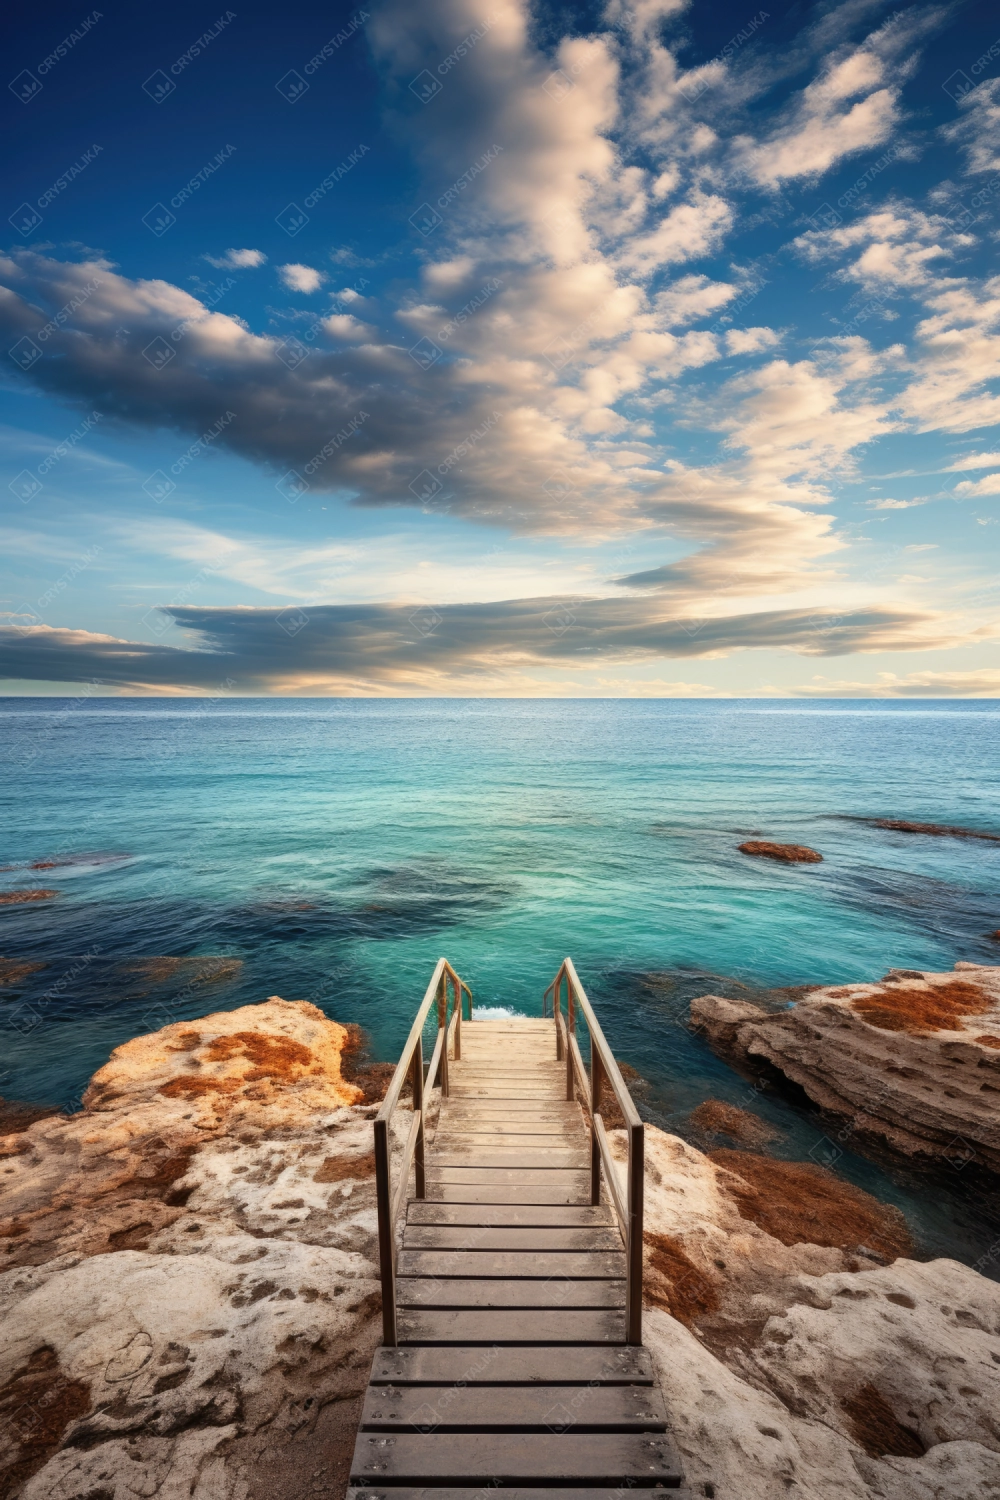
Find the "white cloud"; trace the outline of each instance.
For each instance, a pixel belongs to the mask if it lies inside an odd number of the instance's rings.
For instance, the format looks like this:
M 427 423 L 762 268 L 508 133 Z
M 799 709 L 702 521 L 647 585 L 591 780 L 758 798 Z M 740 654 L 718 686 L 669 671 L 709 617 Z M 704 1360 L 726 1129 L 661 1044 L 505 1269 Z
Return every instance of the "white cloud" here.
M 810 683 L 790 689 L 793 695 L 807 697 L 908 698 L 920 697 L 993 698 L 1000 696 L 1000 669 L 984 668 L 953 671 L 918 671 L 901 676 L 890 672 L 877 673 L 876 681 L 832 680 L 818 675 Z
M 325 274 L 319 270 L 300 263 L 288 263 L 278 267 L 278 272 L 285 287 L 293 291 L 306 294 L 315 292 L 326 279 Z
M 229 249 L 220 257 L 214 257 L 207 254 L 202 258 L 215 267 L 221 269 L 241 269 L 258 268 L 266 262 L 267 256 L 261 251 L 254 249 Z
M 736 143 L 745 170 L 759 183 L 770 188 L 798 178 L 816 178 L 846 157 L 887 142 L 898 119 L 898 86 L 885 84 L 886 69 L 879 55 L 863 47 L 834 63 L 818 78 L 810 82 L 789 108 L 785 121 L 766 139 L 756 143 L 746 137 Z
M 960 100 L 961 118 L 943 130 L 946 139 L 960 143 L 965 151 L 969 173 L 973 175 L 1000 169 L 1000 79 L 993 78 L 982 82 Z

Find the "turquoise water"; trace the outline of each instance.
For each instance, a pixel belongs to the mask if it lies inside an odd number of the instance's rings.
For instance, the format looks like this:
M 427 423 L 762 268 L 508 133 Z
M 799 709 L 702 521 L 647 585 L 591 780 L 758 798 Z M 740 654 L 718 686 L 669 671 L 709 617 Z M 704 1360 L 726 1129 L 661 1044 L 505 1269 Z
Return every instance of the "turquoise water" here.
M 616 1052 L 650 1081 L 643 1105 L 652 1120 L 685 1132 L 691 1108 L 708 1096 L 745 1104 L 780 1127 L 778 1154 L 805 1158 L 825 1133 L 806 1105 L 751 1089 L 684 1027 L 690 997 L 710 991 L 749 995 L 778 986 L 877 978 L 890 967 L 950 968 L 956 960 L 1000 961 L 988 934 L 1000 926 L 1000 843 L 889 833 L 863 820 L 894 816 L 1000 832 L 1000 705 L 989 702 L 346 700 L 79 700 L 3 699 L 2 882 L 58 890 L 55 901 L 0 908 L 0 954 L 46 966 L 0 990 L 0 1093 L 72 1106 L 112 1047 L 150 1027 L 277 995 L 311 999 L 333 1017 L 363 1023 L 380 1058 L 395 1056 L 437 957 L 443 952 L 472 985 L 478 1003 L 534 1013 L 563 955 L 571 953 Z M 965 1170 L 934 1183 L 845 1151 L 836 1169 L 905 1210 L 924 1250 L 973 1260 L 997 1235 L 1000 1213 L 990 1190 Z M 191 965 L 159 980 L 133 961 L 162 956 L 225 955 L 243 962 L 226 983 L 193 986 Z M 824 854 L 822 865 L 783 867 L 739 855 L 736 845 L 751 835 L 809 844 Z

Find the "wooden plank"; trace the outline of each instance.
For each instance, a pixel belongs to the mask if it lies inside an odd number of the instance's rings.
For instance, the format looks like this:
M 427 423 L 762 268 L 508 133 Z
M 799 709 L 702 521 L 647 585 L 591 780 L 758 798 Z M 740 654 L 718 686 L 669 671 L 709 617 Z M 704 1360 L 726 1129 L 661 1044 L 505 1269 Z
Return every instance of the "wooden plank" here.
M 579 1147 L 562 1148 L 553 1147 L 539 1148 L 492 1148 L 480 1144 L 464 1148 L 446 1145 L 439 1146 L 436 1140 L 427 1165 L 439 1169 L 448 1167 L 487 1168 L 508 1168 L 512 1170 L 561 1168 L 575 1170 L 589 1169 L 590 1155 Z
M 509 1109 L 488 1100 L 456 1100 L 450 1098 L 442 1102 L 442 1113 L 455 1114 L 463 1112 L 476 1117 L 486 1118 L 493 1116 L 502 1119 L 536 1110 L 552 1118 L 562 1118 L 571 1117 L 583 1121 L 583 1113 L 579 1103 L 561 1098 L 548 1100 L 540 1106 L 527 1101 L 516 1103 Z
M 373 1358 L 371 1383 L 492 1385 L 537 1383 L 549 1385 L 628 1384 L 654 1385 L 653 1364 L 648 1350 L 632 1346 L 576 1348 L 570 1353 L 563 1347 L 480 1347 L 442 1346 L 398 1348 L 380 1347 Z
M 590 1186 L 590 1174 L 567 1168 L 532 1168 L 520 1169 L 481 1167 L 435 1166 L 432 1154 L 426 1169 L 427 1182 L 480 1184 L 495 1186 L 538 1186 L 551 1181 L 559 1185 L 575 1187 L 584 1180 L 589 1196 Z
M 470 1082 L 465 1084 L 460 1079 L 450 1084 L 450 1097 L 461 1100 L 468 1099 L 490 1098 L 496 1100 L 518 1099 L 543 1101 L 552 1097 L 552 1091 L 540 1084 L 536 1086 L 528 1083 L 512 1083 L 508 1085 Z
M 498 1187 L 480 1183 L 435 1183 L 427 1180 L 427 1201 L 452 1204 L 515 1205 L 590 1205 L 590 1182 L 566 1188 L 556 1184 L 523 1186 L 509 1185 Z
M 616 1226 L 610 1225 L 551 1227 L 533 1227 L 517 1225 L 437 1225 L 408 1222 L 404 1232 L 404 1248 L 408 1251 L 457 1251 L 471 1249 L 470 1236 L 475 1234 L 475 1249 L 484 1251 L 513 1253 L 562 1252 L 622 1252 L 622 1238 Z
M 485 1500 L 483 1486 L 462 1488 L 453 1486 L 432 1488 L 404 1485 L 373 1487 L 375 1481 L 369 1481 L 362 1487 L 348 1487 L 345 1500 Z M 612 1487 L 590 1486 L 583 1488 L 509 1486 L 504 1489 L 504 1500 L 623 1500 L 622 1485 Z M 666 1481 L 662 1481 L 665 1491 L 663 1500 L 694 1500 L 693 1492 L 685 1488 L 667 1487 Z
M 489 1146 L 491 1151 L 567 1151 L 571 1148 L 585 1148 L 589 1152 L 591 1144 L 586 1133 L 568 1122 L 556 1124 L 546 1133 L 536 1124 L 533 1132 L 523 1127 L 515 1131 L 498 1130 L 496 1121 L 490 1121 L 477 1131 L 454 1124 L 440 1125 L 435 1135 L 436 1146 Z
M 410 1200 L 407 1226 L 483 1226 L 496 1228 L 557 1227 L 561 1228 L 614 1227 L 615 1223 L 611 1209 L 605 1205 L 579 1207 L 499 1205 L 486 1206 L 432 1203 L 425 1200 Z
M 482 1278 L 455 1279 L 418 1276 L 396 1279 L 397 1318 L 404 1309 L 488 1309 L 507 1310 L 530 1309 L 616 1309 L 625 1307 L 625 1275 L 617 1279 L 591 1280 L 554 1275 L 547 1279 L 522 1278 L 510 1280 Z
M 498 1112 L 498 1118 L 486 1117 L 478 1113 L 457 1113 L 450 1110 L 441 1112 L 435 1138 L 446 1139 L 454 1135 L 464 1138 L 488 1134 L 500 1141 L 512 1137 L 516 1138 L 521 1136 L 540 1137 L 549 1140 L 566 1138 L 579 1139 L 589 1142 L 589 1134 L 578 1120 L 569 1115 L 553 1117 L 546 1121 L 540 1121 L 532 1113 L 517 1119 L 508 1119 Z
M 360 1426 L 364 1430 L 463 1430 L 566 1431 L 571 1424 L 575 1431 L 600 1429 L 606 1431 L 666 1431 L 667 1415 L 661 1390 L 650 1386 L 596 1385 L 571 1388 L 548 1385 L 495 1386 L 457 1386 L 453 1384 L 437 1387 L 380 1385 L 367 1387 Z
M 681 1477 L 680 1462 L 667 1435 L 569 1432 L 520 1435 L 515 1442 L 503 1434 L 481 1433 L 380 1434 L 358 1433 L 350 1479 L 385 1482 L 432 1479 L 450 1484 L 560 1481 L 561 1485 L 604 1483 L 678 1484 Z
M 592 1250 L 499 1250 L 480 1248 L 481 1240 L 495 1231 L 470 1227 L 462 1231 L 466 1236 L 467 1247 L 446 1252 L 410 1248 L 406 1243 L 398 1255 L 397 1276 L 440 1278 L 542 1278 L 571 1276 L 581 1278 L 625 1278 L 624 1251 L 619 1240 L 618 1249 Z
M 608 1310 L 562 1310 L 534 1309 L 521 1311 L 501 1310 L 418 1310 L 409 1308 L 398 1313 L 398 1336 L 401 1343 L 416 1343 L 585 1345 L 624 1343 L 625 1328 L 623 1312 Z

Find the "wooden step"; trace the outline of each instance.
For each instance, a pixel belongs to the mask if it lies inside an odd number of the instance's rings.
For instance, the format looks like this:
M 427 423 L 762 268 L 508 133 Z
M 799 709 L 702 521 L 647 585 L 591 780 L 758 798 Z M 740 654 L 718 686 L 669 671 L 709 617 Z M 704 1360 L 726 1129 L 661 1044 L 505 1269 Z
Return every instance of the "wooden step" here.
M 433 1150 L 428 1166 L 435 1172 L 448 1167 L 477 1168 L 501 1168 L 514 1170 L 559 1168 L 580 1171 L 590 1169 L 590 1153 L 577 1146 L 561 1147 L 549 1146 L 537 1148 L 520 1147 L 508 1148 L 494 1148 L 480 1144 L 464 1147 L 441 1144 L 435 1139 Z
M 446 1106 L 441 1110 L 435 1139 L 439 1140 L 453 1137 L 468 1138 L 488 1134 L 499 1144 L 513 1138 L 510 1144 L 515 1144 L 518 1137 L 554 1139 L 579 1138 L 589 1143 L 589 1135 L 583 1124 L 582 1118 L 571 1115 L 555 1116 L 546 1121 L 539 1120 L 533 1115 L 523 1118 L 511 1119 L 498 1110 L 496 1119 L 479 1111 L 458 1113 Z
M 548 1279 L 521 1278 L 509 1280 L 475 1278 L 461 1279 L 417 1277 L 397 1279 L 397 1304 L 400 1309 L 606 1309 L 625 1308 L 624 1262 L 620 1279 L 590 1280 L 556 1275 Z
M 454 1278 L 520 1278 L 545 1279 L 570 1276 L 584 1279 L 621 1278 L 625 1276 L 625 1258 L 620 1238 L 617 1250 L 526 1250 L 514 1251 L 483 1248 L 477 1235 L 487 1236 L 492 1230 L 463 1230 L 467 1237 L 466 1247 L 443 1252 L 409 1248 L 405 1243 L 399 1254 L 397 1275 L 401 1277 Z
M 535 1254 L 539 1252 L 613 1252 L 622 1250 L 621 1236 L 616 1226 L 610 1224 L 557 1226 L 489 1225 L 478 1226 L 458 1225 L 438 1225 L 408 1222 L 404 1231 L 404 1247 L 407 1252 L 424 1251 L 497 1251 Z
M 458 1204 L 535 1205 L 590 1205 L 590 1182 L 588 1173 L 586 1179 L 568 1187 L 555 1182 L 541 1185 L 521 1186 L 511 1183 L 495 1187 L 488 1183 L 446 1182 L 427 1181 L 427 1197 L 429 1201 Z
M 680 1483 L 681 1471 L 676 1451 L 666 1434 L 589 1433 L 574 1431 L 520 1434 L 516 1439 L 495 1433 L 358 1434 L 350 1479 L 355 1484 L 367 1479 L 388 1484 L 433 1479 L 439 1484 L 491 1483 L 505 1485 L 512 1482 L 539 1483 L 558 1481 L 561 1485 L 639 1483 L 645 1487 Z
M 465 1488 L 457 1487 L 421 1487 L 404 1485 L 376 1486 L 374 1481 L 364 1487 L 348 1487 L 345 1500 L 485 1500 L 483 1486 Z M 589 1486 L 585 1488 L 544 1487 L 538 1488 L 511 1486 L 503 1488 L 503 1500 L 623 1500 L 623 1486 L 619 1483 L 614 1487 Z M 668 1480 L 658 1480 L 657 1484 L 665 1489 L 664 1500 L 694 1500 L 691 1490 L 671 1487 Z M 629 1487 L 638 1487 L 638 1481 L 632 1481 Z
M 553 1345 L 622 1344 L 625 1338 L 624 1315 L 618 1310 L 534 1309 L 521 1311 L 496 1309 L 472 1310 L 429 1310 L 407 1309 L 399 1313 L 398 1332 L 400 1342 L 410 1344 L 464 1344 Z
M 543 1227 L 576 1228 L 613 1226 L 616 1222 L 611 1209 L 607 1205 L 587 1206 L 539 1206 L 497 1205 L 491 1208 L 485 1206 L 437 1203 L 426 1200 L 410 1200 L 407 1226 L 481 1226 L 494 1228 Z
M 559 1167 L 519 1169 L 481 1166 L 435 1166 L 432 1156 L 426 1167 L 427 1183 L 479 1184 L 493 1186 L 513 1185 L 520 1186 L 537 1186 L 552 1183 L 569 1188 L 581 1186 L 585 1187 L 589 1197 L 590 1172 Z
M 615 1347 L 574 1348 L 571 1352 L 564 1347 L 459 1347 L 395 1348 L 381 1347 L 375 1351 L 370 1382 L 415 1385 L 538 1384 L 553 1385 L 655 1384 L 651 1357 L 647 1349 L 628 1345 Z
M 600 1385 L 571 1387 L 546 1385 L 497 1386 L 457 1386 L 452 1384 L 438 1387 L 381 1385 L 368 1387 L 360 1423 L 362 1430 L 415 1430 L 423 1432 L 470 1429 L 481 1431 L 515 1430 L 561 1432 L 572 1426 L 574 1430 L 633 1431 L 664 1432 L 668 1424 L 662 1392 L 655 1386 Z

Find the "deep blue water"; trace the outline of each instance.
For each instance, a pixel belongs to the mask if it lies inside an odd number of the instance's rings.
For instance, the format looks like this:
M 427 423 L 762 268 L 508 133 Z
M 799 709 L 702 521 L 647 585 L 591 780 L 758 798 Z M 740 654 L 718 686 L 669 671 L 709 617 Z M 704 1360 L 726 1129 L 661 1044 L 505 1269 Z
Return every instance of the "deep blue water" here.
M 444 953 L 474 988 L 477 1003 L 534 1013 L 563 955 L 571 953 L 616 1052 L 651 1082 L 643 1106 L 657 1122 L 684 1132 L 691 1108 L 708 1096 L 745 1104 L 781 1128 L 777 1154 L 804 1159 L 825 1131 L 804 1106 L 751 1088 L 684 1027 L 692 995 L 876 978 L 890 967 L 949 969 L 955 961 L 1000 962 L 989 933 L 1000 927 L 1000 843 L 889 833 L 863 820 L 890 816 L 1000 832 L 1000 705 L 990 702 L 350 700 L 1 699 L 3 779 L 0 888 L 41 884 L 59 897 L 29 906 L 0 906 L 0 955 L 46 966 L 0 990 L 0 1093 L 73 1107 L 92 1072 L 122 1040 L 156 1026 L 281 994 L 366 1026 L 378 1057 L 395 1057 L 438 954 Z M 845 1152 L 836 1169 L 905 1210 L 924 1251 L 973 1261 L 1000 1232 L 1000 1207 L 968 1170 L 935 1181 Z M 751 835 L 810 844 L 825 856 L 822 865 L 784 867 L 742 856 L 735 846 Z M 194 983 L 198 964 L 143 969 L 138 958 L 214 956 L 241 960 L 217 983 Z

